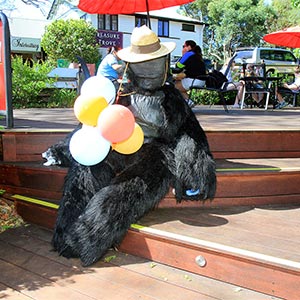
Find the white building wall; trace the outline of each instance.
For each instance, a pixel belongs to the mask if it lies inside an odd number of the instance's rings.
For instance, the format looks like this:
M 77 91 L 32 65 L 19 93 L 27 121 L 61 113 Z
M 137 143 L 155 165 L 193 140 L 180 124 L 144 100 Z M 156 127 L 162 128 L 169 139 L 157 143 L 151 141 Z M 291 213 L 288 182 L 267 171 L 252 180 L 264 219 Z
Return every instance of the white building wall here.
M 182 31 L 182 24 L 186 22 L 182 21 L 175 21 L 169 20 L 169 37 L 160 37 L 161 42 L 168 42 L 172 41 L 176 43 L 176 49 L 172 52 L 171 56 L 181 56 L 182 46 L 186 40 L 194 40 L 202 49 L 203 35 L 203 24 L 195 24 L 195 32 Z M 119 32 L 123 33 L 123 48 L 130 46 L 131 33 L 134 28 L 135 24 L 135 16 L 129 15 L 120 15 L 118 21 Z M 151 28 L 156 34 L 158 31 L 158 19 L 151 18 Z M 97 29 L 97 15 L 93 15 L 92 23 Z M 101 50 L 101 53 L 105 53 L 105 51 Z
M 162 10 L 150 12 L 151 16 L 151 28 L 156 34 L 158 31 L 158 18 L 167 20 L 167 16 L 170 16 L 169 23 L 169 37 L 162 37 L 160 38 L 162 42 L 167 42 L 174 41 L 177 45 L 175 50 L 172 52 L 171 56 L 181 56 L 182 46 L 185 40 L 192 39 L 202 48 L 203 32 L 203 25 L 198 21 L 185 17 L 173 12 L 168 14 L 168 9 L 164 9 Z M 39 43 L 44 33 L 45 27 L 52 21 L 46 20 L 34 20 L 14 18 L 9 20 L 11 31 L 11 35 L 18 37 L 28 37 L 36 39 Z M 123 47 L 128 47 L 130 44 L 131 33 L 135 25 L 135 15 L 119 15 L 118 20 L 118 31 L 123 33 Z M 60 19 L 68 19 L 73 18 L 77 19 L 83 16 L 86 21 L 91 23 L 93 27 L 98 28 L 97 14 L 87 14 L 79 10 L 75 10 L 69 9 L 56 18 Z M 195 32 L 182 31 L 182 23 L 193 24 L 195 27 Z M 100 51 L 102 55 L 106 55 L 106 49 L 102 48 Z M 138 15 L 146 15 L 142 13 Z

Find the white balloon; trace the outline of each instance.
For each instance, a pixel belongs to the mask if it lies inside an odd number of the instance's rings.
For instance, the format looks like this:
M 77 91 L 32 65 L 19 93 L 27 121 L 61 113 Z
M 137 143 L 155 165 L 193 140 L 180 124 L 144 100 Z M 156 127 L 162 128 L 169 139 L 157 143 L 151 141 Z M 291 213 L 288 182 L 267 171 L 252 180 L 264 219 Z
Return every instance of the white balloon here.
M 99 131 L 96 127 L 88 126 L 87 125 L 82 128 L 76 132 L 74 134 L 71 139 L 69 144 L 70 152 L 73 158 L 79 163 L 83 165 L 90 166 L 97 164 L 105 159 L 105 158 L 109 152 L 111 146 L 110 142 L 103 138 Z
M 80 91 L 82 95 L 97 96 L 103 96 L 110 105 L 114 102 L 116 94 L 116 89 L 112 81 L 105 77 L 101 75 L 96 75 L 98 76 L 93 76 L 84 81 L 81 88 L 81 91 Z

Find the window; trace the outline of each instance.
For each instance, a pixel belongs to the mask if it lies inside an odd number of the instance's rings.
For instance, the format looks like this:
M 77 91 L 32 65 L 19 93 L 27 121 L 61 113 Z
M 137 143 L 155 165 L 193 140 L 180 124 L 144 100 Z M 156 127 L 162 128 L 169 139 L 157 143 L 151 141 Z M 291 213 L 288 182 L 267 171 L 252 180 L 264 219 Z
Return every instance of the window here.
M 284 59 L 285 61 L 294 62 L 295 62 L 296 64 L 297 60 L 293 55 L 292 53 L 286 52 L 284 54 Z
M 168 37 L 169 35 L 169 21 L 163 20 L 158 20 L 158 36 L 164 37 Z
M 101 14 L 99 15 L 98 16 L 98 30 L 107 30 L 118 31 L 118 15 L 105 15 Z
M 140 27 L 144 25 L 147 25 L 147 17 L 145 16 L 136 16 L 135 19 L 135 27 Z
M 261 54 L 260 55 L 261 59 L 272 60 L 277 61 L 281 61 L 296 62 L 297 60 L 293 55 L 293 54 L 287 51 L 275 50 L 271 50 L 267 49 L 269 50 L 261 50 Z
M 235 57 L 235 59 L 234 57 L 236 63 L 240 63 L 241 64 L 248 59 L 251 59 L 253 55 L 253 51 L 251 50 L 246 50 L 244 51 L 238 51 Z
M 195 25 L 191 24 L 182 24 L 182 31 L 196 32 L 195 31 Z

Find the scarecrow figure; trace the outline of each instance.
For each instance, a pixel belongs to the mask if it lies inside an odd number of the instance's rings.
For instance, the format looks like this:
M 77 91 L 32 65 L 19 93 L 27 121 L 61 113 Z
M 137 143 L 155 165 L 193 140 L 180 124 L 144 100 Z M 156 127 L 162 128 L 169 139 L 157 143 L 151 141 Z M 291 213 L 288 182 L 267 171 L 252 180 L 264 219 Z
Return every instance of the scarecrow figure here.
M 129 83 L 117 103 L 127 106 L 133 113 L 138 124 L 142 127 L 145 138 L 144 143 L 140 150 L 130 155 L 123 155 L 113 151 L 109 153 L 105 160 L 94 166 L 83 166 L 71 158 L 68 148 L 70 137 L 59 143 L 49 148 L 45 157 L 56 162 L 63 162 L 69 166 L 69 170 L 65 180 L 64 192 L 61 200 L 52 243 L 55 250 L 65 257 L 79 257 L 84 266 L 91 265 L 104 255 L 108 249 L 119 244 L 131 225 L 156 206 L 172 187 L 178 202 L 185 200 L 198 200 L 213 199 L 216 188 L 215 162 L 210 151 L 206 136 L 194 114 L 172 83 L 166 83 L 168 67 L 168 55 L 175 49 L 175 43 L 161 43 L 155 33 L 145 26 L 133 30 L 131 41 L 131 46 L 118 52 L 119 57 L 127 63 Z

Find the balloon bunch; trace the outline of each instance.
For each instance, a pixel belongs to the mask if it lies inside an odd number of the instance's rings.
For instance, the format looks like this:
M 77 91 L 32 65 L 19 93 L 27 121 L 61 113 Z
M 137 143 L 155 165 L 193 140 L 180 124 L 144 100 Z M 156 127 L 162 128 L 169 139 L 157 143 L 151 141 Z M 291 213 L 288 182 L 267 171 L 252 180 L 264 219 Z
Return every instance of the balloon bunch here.
M 83 83 L 80 93 L 74 104 L 74 112 L 77 119 L 83 124 L 81 129 L 75 132 L 72 137 L 69 145 L 71 154 L 76 161 L 83 165 L 90 166 L 98 163 L 105 159 L 111 148 L 116 151 L 123 154 L 130 154 L 139 150 L 144 141 L 144 135 L 140 126 L 135 122 L 135 118 L 130 110 L 124 106 L 117 104 L 113 104 L 116 92 L 115 87 L 111 81 L 103 76 L 98 75 L 89 78 Z

